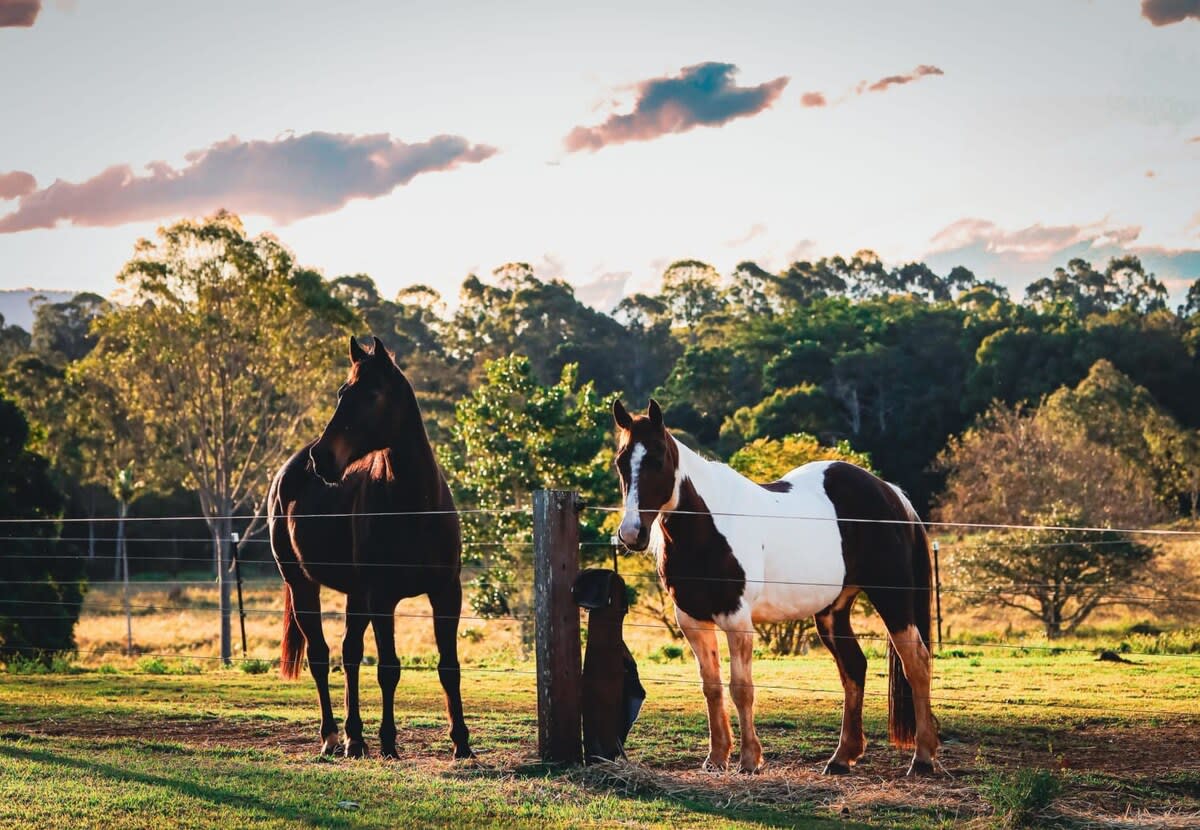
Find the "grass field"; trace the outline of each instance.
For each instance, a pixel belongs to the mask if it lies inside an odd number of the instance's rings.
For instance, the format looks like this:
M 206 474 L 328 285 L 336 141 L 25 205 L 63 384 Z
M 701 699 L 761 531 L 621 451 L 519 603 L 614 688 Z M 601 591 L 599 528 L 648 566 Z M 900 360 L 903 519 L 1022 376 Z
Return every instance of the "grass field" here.
M 315 698 L 310 682 L 284 683 L 272 675 L 204 667 L 197 675 L 87 669 L 63 674 L 0 674 L 0 826 L 165 827 L 179 823 L 196 827 L 577 825 L 778 827 L 803 825 L 938 827 L 966 821 L 991 823 L 994 809 L 982 793 L 1017 768 L 1048 769 L 1063 788 L 1047 814 L 1065 826 L 1195 826 L 1200 820 L 1200 664 L 1194 657 L 1137 655 L 1133 664 L 1100 663 L 1087 654 L 1004 654 L 978 649 L 936 661 L 937 712 L 943 729 L 943 775 L 915 782 L 902 778 L 908 758 L 884 744 L 883 660 L 873 660 L 867 699 L 868 754 L 851 777 L 832 779 L 817 774 L 837 740 L 841 701 L 837 689 L 834 664 L 823 654 L 757 662 L 758 722 L 769 766 L 758 776 L 704 774 L 697 769 L 707 747 L 703 706 L 691 665 L 682 659 L 642 664 L 650 699 L 628 745 L 631 764 L 582 771 L 549 769 L 535 760 L 535 697 L 530 663 L 473 663 L 464 667 L 464 693 L 478 761 L 451 763 L 436 678 L 430 671 L 406 670 L 398 698 L 400 761 L 317 758 Z M 367 681 L 364 700 L 368 739 L 378 723 L 377 689 Z
M 1147 609 L 1111 608 L 1075 637 L 1050 643 L 1019 617 L 946 606 L 947 644 L 935 662 L 934 693 L 943 739 L 940 774 L 934 779 L 905 780 L 908 755 L 885 745 L 885 666 L 877 619 L 856 621 L 870 662 L 866 707 L 867 755 L 851 777 L 827 779 L 818 773 L 837 742 L 842 696 L 833 660 L 819 647 L 802 656 L 755 661 L 759 727 L 769 767 L 760 776 L 700 772 L 708 744 L 704 708 L 690 653 L 655 620 L 649 593 L 627 621 L 626 633 L 650 697 L 628 743 L 629 763 L 574 769 L 550 768 L 537 761 L 533 663 L 525 658 L 518 623 L 464 618 L 460 630 L 465 702 L 478 758 L 468 763 L 450 761 L 426 602 L 402 602 L 397 621 L 398 648 L 406 665 L 397 700 L 401 758 L 395 762 L 319 758 L 315 694 L 306 673 L 296 684 L 275 677 L 281 608 L 278 578 L 248 584 L 246 595 L 249 663 L 223 669 L 217 661 L 216 590 L 200 573 L 165 583 L 149 579 L 133 585 L 135 656 L 123 656 L 125 624 L 118 587 L 93 585 L 77 630 L 78 654 L 51 673 L 0 672 L 0 827 L 299 827 L 616 825 L 638 827 L 901 827 L 988 826 L 1017 820 L 1068 827 L 1200 827 L 1200 631 L 1188 620 L 1154 618 L 1164 631 L 1146 633 Z M 372 668 L 364 670 L 364 716 L 370 745 L 378 722 L 378 693 Z M 327 636 L 338 659 L 343 597 L 326 593 Z M 1100 662 L 1100 648 L 1115 650 L 1131 662 Z M 1192 550 L 1178 550 L 1184 564 L 1197 558 Z M 334 670 L 334 697 L 340 698 L 341 675 Z M 628 574 L 646 586 L 645 571 Z

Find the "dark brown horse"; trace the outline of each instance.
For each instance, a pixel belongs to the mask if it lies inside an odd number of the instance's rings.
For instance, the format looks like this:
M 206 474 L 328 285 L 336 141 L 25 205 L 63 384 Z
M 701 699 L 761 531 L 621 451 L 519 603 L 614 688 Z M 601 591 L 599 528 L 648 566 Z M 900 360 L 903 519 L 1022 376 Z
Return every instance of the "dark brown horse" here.
M 455 758 L 472 756 L 461 702 L 457 636 L 462 596 L 460 580 L 461 530 L 452 498 L 430 446 L 413 389 L 377 337 L 372 352 L 365 352 L 351 337 L 349 379 L 338 391 L 338 406 L 320 438 L 291 457 L 274 478 L 269 494 L 268 515 L 272 549 L 285 583 L 281 676 L 291 679 L 298 677 L 303 646 L 320 698 L 322 751 L 332 755 L 339 743 L 338 726 L 332 710 L 328 680 L 331 655 L 322 630 L 320 591 L 323 585 L 348 595 L 342 658 L 345 676 L 345 755 L 355 758 L 367 754 L 359 711 L 359 672 L 367 623 L 372 625 L 378 652 L 378 676 L 383 702 L 379 749 L 386 758 L 397 756 L 393 698 L 401 675 L 394 643 L 394 610 L 400 599 L 428 594 L 439 659 L 438 673 L 444 689 Z

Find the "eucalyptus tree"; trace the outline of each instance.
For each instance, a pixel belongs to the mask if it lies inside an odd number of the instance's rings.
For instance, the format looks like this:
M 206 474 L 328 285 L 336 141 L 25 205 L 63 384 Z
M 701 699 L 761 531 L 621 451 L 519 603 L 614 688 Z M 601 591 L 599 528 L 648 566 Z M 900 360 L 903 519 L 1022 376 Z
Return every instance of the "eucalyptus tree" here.
M 221 588 L 223 659 L 230 656 L 228 556 L 234 516 L 258 514 L 272 472 L 291 450 L 313 435 L 337 384 L 336 356 L 340 354 L 344 310 L 309 273 L 295 268 L 291 254 L 272 236 L 248 237 L 238 217 L 222 212 L 201 221 L 186 220 L 158 230 L 156 240 L 139 240 L 134 255 L 118 276 L 125 300 L 95 321 L 96 347 L 76 368 L 81 376 L 113 392 L 108 399 L 118 416 L 138 424 L 144 435 L 138 469 L 163 479 L 177 478 L 196 493 L 212 538 Z

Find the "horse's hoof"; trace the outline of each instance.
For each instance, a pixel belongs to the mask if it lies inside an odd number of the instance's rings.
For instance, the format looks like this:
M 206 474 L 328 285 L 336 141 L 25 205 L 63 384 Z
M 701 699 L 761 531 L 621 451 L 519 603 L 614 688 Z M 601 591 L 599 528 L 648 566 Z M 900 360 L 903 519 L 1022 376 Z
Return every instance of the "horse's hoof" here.
M 380 755 L 385 759 L 394 760 L 399 758 L 397 749 L 395 745 L 386 745 L 381 747 Z
M 455 746 L 451 756 L 456 760 L 466 760 L 476 758 L 475 754 L 469 746 L 463 747 Z
M 740 761 L 737 769 L 739 773 L 750 774 L 757 774 L 763 770 L 766 762 L 760 759 L 756 762 L 748 761 Z
M 925 761 L 913 760 L 906 774 L 909 776 L 931 776 L 935 774 L 935 770 L 931 761 Z
M 368 750 L 365 741 L 359 740 L 347 739 L 345 743 L 345 756 L 348 758 L 361 758 L 366 757 Z
M 723 772 L 727 769 L 728 763 L 727 759 L 723 759 L 719 760 L 715 759 L 711 755 L 702 763 L 701 770 L 708 772 Z
M 830 760 L 823 769 L 823 775 L 849 775 L 851 771 L 850 767 L 846 764 Z
M 323 737 L 322 744 L 321 754 L 325 756 L 333 756 L 339 753 L 342 747 L 336 732 Z

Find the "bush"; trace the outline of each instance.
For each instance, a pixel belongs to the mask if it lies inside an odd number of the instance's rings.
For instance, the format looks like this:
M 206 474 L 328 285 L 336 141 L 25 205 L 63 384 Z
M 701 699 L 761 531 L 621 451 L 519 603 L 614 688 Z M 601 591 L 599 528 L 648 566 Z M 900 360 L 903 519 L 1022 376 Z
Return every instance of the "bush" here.
M 652 662 L 659 663 L 670 662 L 684 659 L 684 650 L 682 646 L 671 644 L 666 644 L 648 654 L 646 658 Z
M 168 673 L 168 665 L 159 657 L 150 656 L 145 657 L 138 661 L 138 669 L 144 673 L 155 675 L 163 675 Z
M 26 655 L 16 654 L 10 657 L 6 664 L 7 671 L 11 674 L 21 675 L 42 674 L 69 674 L 79 672 L 72 664 L 69 655 L 62 653 Z
M 981 796 L 992 806 L 999 821 L 1006 827 L 1024 827 L 1042 814 L 1061 791 L 1061 779 L 1049 770 L 1024 768 L 1011 772 L 991 771 L 984 779 L 981 785 Z
M 240 666 L 241 671 L 247 674 L 265 674 L 271 667 L 270 661 L 252 658 L 241 661 Z

